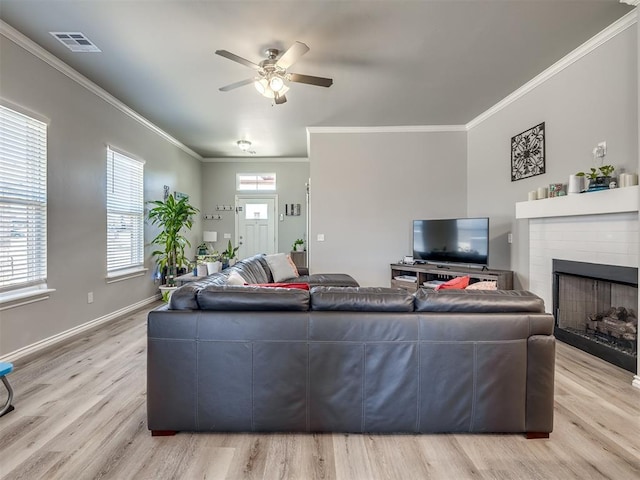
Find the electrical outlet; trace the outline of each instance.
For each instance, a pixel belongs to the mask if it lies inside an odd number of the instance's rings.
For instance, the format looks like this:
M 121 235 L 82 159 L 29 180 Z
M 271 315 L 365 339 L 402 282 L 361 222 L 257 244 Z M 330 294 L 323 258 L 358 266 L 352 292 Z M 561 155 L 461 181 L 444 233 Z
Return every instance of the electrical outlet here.
M 229 233 L 224 233 L 223 238 L 226 239 L 231 239 L 231 234 Z
M 508 244 L 512 244 L 513 242 L 513 235 L 512 233 L 508 233 L 507 238 L 507 240 Z
M 87 300 L 88 304 L 89 304 L 93 303 L 94 299 L 93 292 L 88 292 L 87 296 Z
M 325 235 L 323 234 L 317 234 L 317 241 L 320 242 L 326 241 L 325 240 Z

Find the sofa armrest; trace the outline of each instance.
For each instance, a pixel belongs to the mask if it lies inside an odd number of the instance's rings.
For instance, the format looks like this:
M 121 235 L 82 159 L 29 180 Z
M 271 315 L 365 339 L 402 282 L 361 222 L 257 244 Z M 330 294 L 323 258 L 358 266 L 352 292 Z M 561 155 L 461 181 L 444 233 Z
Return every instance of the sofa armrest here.
M 550 335 L 534 335 L 528 338 L 527 371 L 526 417 L 525 427 L 527 432 L 538 433 L 550 433 L 553 429 L 554 401 L 555 342 L 555 337 Z

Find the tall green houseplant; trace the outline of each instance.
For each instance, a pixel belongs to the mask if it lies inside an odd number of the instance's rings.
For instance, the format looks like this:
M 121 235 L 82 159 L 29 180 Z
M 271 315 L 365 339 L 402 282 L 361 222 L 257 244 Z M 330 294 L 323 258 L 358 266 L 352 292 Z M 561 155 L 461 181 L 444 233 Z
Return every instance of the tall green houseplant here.
M 158 226 L 163 230 L 150 242 L 163 248 L 151 252 L 157 261 L 158 267 L 162 273 L 166 269 L 166 284 L 174 287 L 178 269 L 189 263 L 185 256 L 185 247 L 191 245 L 187 238 L 182 234 L 183 229 L 190 230 L 193 225 L 193 217 L 199 210 L 189 204 L 188 196 L 176 200 L 173 195 L 169 195 L 165 201 L 158 200 L 147 202 L 154 206 L 148 211 L 148 218 L 153 225 Z

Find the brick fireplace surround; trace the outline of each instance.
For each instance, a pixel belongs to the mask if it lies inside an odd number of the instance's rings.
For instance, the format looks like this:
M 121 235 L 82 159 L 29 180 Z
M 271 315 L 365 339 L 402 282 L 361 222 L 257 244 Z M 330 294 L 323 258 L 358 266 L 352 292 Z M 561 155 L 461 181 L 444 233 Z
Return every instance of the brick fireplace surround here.
M 553 285 L 552 260 L 556 259 L 633 267 L 637 268 L 639 264 L 640 243 L 638 208 L 640 201 L 640 186 L 629 187 L 526 202 L 516 203 L 516 219 L 529 219 L 529 290 L 543 298 L 548 312 L 553 308 Z M 636 372 L 633 382 L 634 387 L 640 388 L 640 367 Z

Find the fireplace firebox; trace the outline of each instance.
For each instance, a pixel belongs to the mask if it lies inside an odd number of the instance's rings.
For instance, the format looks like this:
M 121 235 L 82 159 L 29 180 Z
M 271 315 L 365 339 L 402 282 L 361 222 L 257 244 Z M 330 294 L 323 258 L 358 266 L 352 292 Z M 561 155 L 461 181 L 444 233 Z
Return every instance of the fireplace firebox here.
M 553 259 L 553 311 L 555 318 L 555 326 L 554 333 L 556 338 L 631 372 L 635 373 L 637 368 L 638 294 L 638 268 Z

